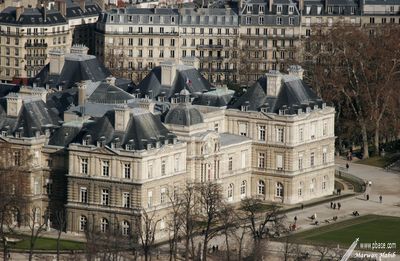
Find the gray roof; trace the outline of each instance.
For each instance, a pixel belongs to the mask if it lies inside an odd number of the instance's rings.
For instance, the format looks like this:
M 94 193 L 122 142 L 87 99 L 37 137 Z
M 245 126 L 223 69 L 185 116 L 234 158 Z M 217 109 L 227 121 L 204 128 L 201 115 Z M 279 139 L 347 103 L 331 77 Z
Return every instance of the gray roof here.
M 329 15 L 329 16 L 336 15 L 347 15 L 345 16 L 354 15 L 360 15 L 361 11 L 360 6 L 358 2 L 360 0 L 332 0 L 327 2 L 329 5 L 325 6 L 325 0 L 306 0 L 304 3 L 304 10 L 302 11 L 303 15 L 309 15 L 313 16 L 322 15 L 320 16 Z M 332 10 L 328 13 L 327 7 Z
M 23 99 L 23 103 L 18 116 L 14 117 L 7 116 L 7 103 L 6 98 L 0 99 L 0 129 L 3 131 L 7 131 L 7 133 L 13 135 L 16 131 L 21 132 L 21 137 L 33 137 L 36 135 L 36 131 L 38 131 L 42 134 L 44 134 L 46 128 L 54 127 L 59 125 L 60 119 L 57 114 L 50 109 L 46 105 L 42 100 L 38 99 Z
M 159 118 L 147 111 L 142 109 L 133 109 L 130 115 L 130 119 L 124 132 L 115 130 L 115 111 L 109 111 L 103 116 L 84 123 L 80 127 L 79 123 L 75 125 L 70 123 L 65 124 L 53 134 L 49 142 L 49 145 L 66 146 L 70 143 L 82 143 L 82 140 L 90 137 L 89 144 L 95 145 L 99 141 L 103 140 L 105 144 L 117 143 L 118 145 L 123 147 L 127 144 L 132 145 L 135 150 L 147 149 L 147 144 L 151 144 L 154 148 L 156 142 L 160 142 L 162 143 L 167 139 L 171 139 L 175 137 L 175 135 L 168 131 Z
M 165 118 L 165 123 L 168 124 L 181 125 L 185 126 L 189 126 L 197 124 L 202 123 L 204 122 L 203 117 L 201 112 L 188 103 L 180 103 L 175 107 L 171 109 L 170 109 Z
M 227 133 L 221 133 L 219 134 L 220 138 L 220 143 L 221 147 L 236 144 L 252 140 L 249 137 Z
M 223 107 L 228 105 L 232 99 L 234 95 L 235 91 L 224 88 L 219 87 L 217 89 L 197 95 L 198 96 L 194 99 L 193 104 L 200 105 L 218 107 Z
M 197 9 L 193 8 L 186 8 L 181 10 L 180 25 L 185 26 L 195 25 L 198 26 L 211 26 L 215 27 L 222 26 L 224 27 L 229 26 L 238 26 L 239 22 L 239 18 L 238 13 L 236 8 L 201 8 Z
M 134 97 L 130 94 L 119 88 L 106 82 L 101 82 L 98 86 L 91 94 L 87 99 L 89 102 L 96 103 L 119 104 L 123 104 L 128 103 L 131 101 L 133 101 Z
M 268 112 L 277 113 L 281 110 L 285 110 L 285 114 L 296 114 L 298 109 L 302 109 L 304 111 L 307 107 L 311 107 L 314 105 L 322 106 L 323 101 L 315 93 L 311 88 L 298 78 L 290 75 L 283 75 L 282 78 L 280 91 L 276 97 L 271 96 L 267 96 L 268 81 L 266 76 L 263 76 L 256 81 L 240 98 L 229 107 L 239 109 L 243 106 L 247 106 L 250 111 L 260 111 L 262 107 L 266 107 Z
M 16 7 L 6 7 L 0 14 L 0 24 L 25 25 L 23 26 L 36 25 L 48 25 L 67 24 L 66 19 L 58 11 L 54 10 L 46 10 L 46 11 L 42 8 L 24 8 L 23 12 L 17 21 L 16 16 Z
M 66 16 L 68 19 L 84 17 L 89 16 L 97 16 L 101 13 L 101 9 L 95 1 L 90 0 L 86 0 L 85 3 L 85 10 L 83 10 L 80 6 L 78 1 L 66 0 L 67 6 L 66 12 Z
M 179 17 L 178 9 L 168 8 L 147 8 L 125 7 L 127 8 L 112 9 L 108 11 L 101 14 L 98 20 L 103 23 L 114 24 L 130 24 L 134 25 L 143 24 L 152 24 L 150 25 L 164 24 L 165 25 L 178 24 L 178 15 Z M 172 21 L 172 17 L 174 17 L 175 21 Z
M 163 94 L 166 98 L 170 98 L 179 93 L 185 88 L 191 93 L 201 93 L 210 90 L 211 84 L 202 76 L 200 72 L 192 67 L 179 65 L 177 69 L 176 75 L 174 80 L 172 86 L 165 86 L 161 84 L 161 66 L 156 67 L 152 69 L 146 77 L 139 83 L 138 87 L 140 92 L 143 97 L 147 95 L 155 98 Z M 187 83 L 189 79 L 190 83 Z

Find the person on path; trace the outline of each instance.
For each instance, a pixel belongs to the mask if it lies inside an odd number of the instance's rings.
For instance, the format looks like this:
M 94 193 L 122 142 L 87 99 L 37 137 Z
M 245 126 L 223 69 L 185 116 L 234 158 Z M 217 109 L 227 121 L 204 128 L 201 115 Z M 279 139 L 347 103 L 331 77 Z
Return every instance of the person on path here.
M 333 202 L 331 200 L 330 204 L 330 208 L 333 208 Z
M 346 163 L 346 168 L 348 172 L 349 169 L 349 165 L 350 164 Z
M 336 209 L 336 203 L 333 204 L 333 209 Z
M 341 205 L 340 201 L 338 204 L 337 202 L 338 207 L 338 211 L 339 209 L 340 211 Z
M 295 216 L 294 218 L 294 222 L 296 225 L 297 220 L 297 216 Z
M 366 199 L 368 202 L 369 198 L 369 194 L 366 195 Z
M 382 203 L 382 195 L 380 195 L 379 198 L 380 203 Z

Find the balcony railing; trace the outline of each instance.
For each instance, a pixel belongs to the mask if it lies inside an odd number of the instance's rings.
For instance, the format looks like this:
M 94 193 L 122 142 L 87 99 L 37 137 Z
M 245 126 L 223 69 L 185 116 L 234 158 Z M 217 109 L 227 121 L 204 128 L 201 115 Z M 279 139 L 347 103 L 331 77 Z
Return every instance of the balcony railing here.
M 215 44 L 217 45 L 210 44 L 212 45 L 197 45 L 197 49 L 222 49 L 225 47 L 221 44 L 222 45 Z
M 25 48 L 45 48 L 49 45 L 46 43 L 26 43 L 25 46 Z

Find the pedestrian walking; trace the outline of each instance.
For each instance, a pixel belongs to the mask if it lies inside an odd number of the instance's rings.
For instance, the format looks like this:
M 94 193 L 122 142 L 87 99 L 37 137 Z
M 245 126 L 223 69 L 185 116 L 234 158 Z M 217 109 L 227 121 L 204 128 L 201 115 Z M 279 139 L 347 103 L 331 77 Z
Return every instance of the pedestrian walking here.
M 333 202 L 331 200 L 330 204 L 330 208 L 333 208 Z
M 366 199 L 368 202 L 369 198 L 369 194 L 366 195 Z
M 301 210 L 305 209 L 304 208 L 304 205 L 302 203 L 301 205 Z
M 333 204 L 333 209 L 336 209 L 336 203 Z
M 341 205 L 340 201 L 337 205 L 338 206 L 338 210 L 340 210 L 341 206 Z
M 295 216 L 294 219 L 295 225 L 297 221 L 297 216 Z
M 349 165 L 350 164 L 346 163 L 346 168 L 348 172 L 349 169 Z
M 380 195 L 379 198 L 380 203 L 382 203 L 382 195 Z

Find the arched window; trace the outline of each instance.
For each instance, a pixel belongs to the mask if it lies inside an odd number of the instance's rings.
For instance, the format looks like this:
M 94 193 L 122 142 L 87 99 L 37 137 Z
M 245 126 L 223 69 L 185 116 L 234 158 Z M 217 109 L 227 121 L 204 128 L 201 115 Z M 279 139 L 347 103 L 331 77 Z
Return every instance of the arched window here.
M 124 220 L 122 223 L 122 235 L 127 236 L 130 234 L 130 223 L 128 221 Z
M 232 201 L 233 199 L 233 192 L 234 186 L 231 182 L 231 184 L 229 184 L 228 189 L 228 201 Z
M 282 183 L 278 182 L 277 181 L 276 188 L 276 196 L 279 197 L 283 197 L 284 193 L 284 188 Z
M 259 179 L 258 186 L 258 194 L 261 195 L 265 195 L 265 185 L 264 181 L 260 180 Z
M 101 221 L 101 232 L 105 233 L 108 229 L 109 227 L 109 223 L 107 219 L 106 218 L 102 218 Z
M 310 193 L 314 193 L 316 183 L 316 179 L 314 177 L 311 181 L 310 186 Z
M 240 194 L 242 198 L 246 197 L 247 187 L 247 181 L 245 180 L 244 179 L 241 183 L 240 190 Z
M 326 188 L 327 183 L 328 179 L 329 178 L 325 175 L 323 178 L 322 185 L 322 190 L 325 190 Z
M 79 230 L 81 231 L 85 231 L 87 227 L 87 217 L 85 216 L 80 216 L 80 223 Z
M 303 182 L 301 181 L 299 182 L 298 191 L 298 196 L 301 197 L 303 193 L 302 194 L 303 190 Z

